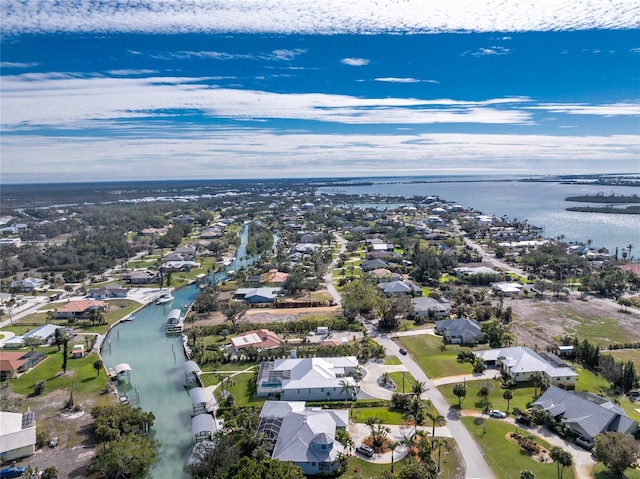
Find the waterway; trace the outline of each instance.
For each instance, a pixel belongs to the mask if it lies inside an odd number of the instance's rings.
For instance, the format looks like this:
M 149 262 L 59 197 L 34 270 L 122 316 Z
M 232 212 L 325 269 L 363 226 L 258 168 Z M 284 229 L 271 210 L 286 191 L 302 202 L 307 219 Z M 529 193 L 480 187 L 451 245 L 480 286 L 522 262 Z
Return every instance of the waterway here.
M 145 411 L 152 411 L 156 418 L 150 436 L 161 444 L 157 461 L 152 467 L 150 473 L 153 479 L 181 479 L 190 477 L 183 470 L 194 444 L 191 426 L 191 400 L 184 383 L 183 365 L 186 360 L 181 336 L 165 336 L 165 323 L 170 310 L 192 303 L 199 292 L 197 285 L 193 284 L 175 291 L 173 301 L 162 305 L 151 304 L 136 312 L 134 321 L 120 323 L 111 330 L 105 339 L 102 350 L 103 360 L 108 369 L 120 363 L 128 363 L 131 367 L 130 383 L 119 386 L 119 391 L 126 392 L 130 398 L 139 400 L 138 405 Z M 236 254 L 236 258 L 225 270 L 237 270 L 252 263 L 258 256 L 246 258 L 246 247 L 249 228 L 245 225 L 240 234 L 241 243 Z M 224 280 L 228 275 L 223 271 L 207 278 L 214 281 Z
M 128 363 L 132 369 L 130 379 L 131 386 L 136 389 L 127 392 L 132 397 L 137 390 L 139 398 L 139 405 L 143 410 L 154 412 L 155 421 L 151 436 L 160 443 L 158 460 L 151 469 L 151 476 L 155 479 L 177 479 L 189 477 L 182 469 L 188 458 L 194 442 L 191 427 L 191 401 L 188 393 L 184 386 L 183 364 L 186 359 L 180 336 L 166 336 L 164 330 L 166 319 L 170 310 L 193 302 L 199 290 L 194 284 L 174 292 L 175 299 L 171 302 L 161 305 L 152 304 L 136 312 L 134 321 L 124 322 L 113 328 L 105 340 L 102 351 L 103 359 L 107 367 L 111 368 L 120 363 Z
M 453 201 L 495 217 L 507 216 L 512 219 L 528 220 L 529 223 L 544 228 L 545 237 L 557 237 L 564 235 L 564 241 L 585 242 L 591 238 L 594 247 L 606 247 L 612 254 L 617 246 L 620 250 L 629 244 L 640 245 L 640 215 L 629 215 L 574 212 L 566 211 L 566 207 L 578 205 L 564 201 L 569 196 L 604 194 L 629 195 L 640 192 L 638 187 L 565 184 L 557 182 L 521 182 L 512 177 L 501 177 L 491 178 L 470 176 L 466 177 L 425 177 L 369 179 L 374 184 L 318 188 L 320 192 L 335 193 L 380 195 L 381 199 L 388 195 L 402 196 L 408 199 L 417 196 L 436 195 L 445 200 Z

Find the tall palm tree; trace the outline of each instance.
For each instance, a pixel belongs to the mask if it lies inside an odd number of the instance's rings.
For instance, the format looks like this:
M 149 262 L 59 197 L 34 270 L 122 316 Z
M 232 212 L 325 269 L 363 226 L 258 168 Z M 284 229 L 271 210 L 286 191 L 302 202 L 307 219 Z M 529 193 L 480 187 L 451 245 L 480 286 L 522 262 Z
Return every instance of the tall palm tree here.
M 633 246 L 632 244 L 628 244 L 627 247 L 629 261 L 632 261 L 632 257 L 631 252 L 633 248 Z
M 340 393 L 340 394 L 344 393 L 345 395 L 345 405 L 346 405 L 350 395 L 353 393 L 353 389 L 354 387 L 350 382 L 345 379 L 342 379 L 339 384 L 341 388 Z
M 412 388 L 412 394 L 413 394 L 415 398 L 420 399 L 423 393 L 427 391 L 427 389 L 425 384 L 426 383 L 417 381 L 413 383 Z
M 509 411 L 510 401 L 513 397 L 513 394 L 511 390 L 507 389 L 503 392 L 503 398 L 507 400 L 507 412 Z
M 538 391 L 539 389 L 542 385 L 544 377 L 543 373 L 540 371 L 536 371 L 531 374 L 530 378 L 534 386 L 534 396 L 538 398 Z
M 429 418 L 432 422 L 432 444 L 435 439 L 435 429 L 437 424 L 441 424 L 445 418 L 441 415 L 439 415 L 437 409 L 432 405 L 429 409 L 425 414 L 427 418 Z
M 437 469 L 439 473 L 441 466 L 441 451 L 443 447 L 444 447 L 446 451 L 450 451 L 451 449 L 450 445 L 449 444 L 445 439 L 441 438 L 432 438 L 432 447 L 437 447 L 438 449 L 437 462 Z
M 394 469 L 394 452 L 396 448 L 397 448 L 399 444 L 397 442 L 393 441 L 391 441 L 388 445 L 389 451 L 390 449 L 392 453 L 391 460 L 391 472 L 393 475 Z

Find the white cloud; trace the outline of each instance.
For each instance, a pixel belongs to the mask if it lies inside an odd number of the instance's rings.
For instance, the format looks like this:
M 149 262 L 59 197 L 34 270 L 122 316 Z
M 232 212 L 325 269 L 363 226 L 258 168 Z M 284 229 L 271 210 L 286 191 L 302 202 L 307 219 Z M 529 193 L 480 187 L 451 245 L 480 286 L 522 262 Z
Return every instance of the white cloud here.
M 511 49 L 506 48 L 499 46 L 494 46 L 487 48 L 480 48 L 479 50 L 472 52 L 466 52 L 462 54 L 465 55 L 469 54 L 476 57 L 480 56 L 493 55 L 506 55 L 510 53 Z
M 316 134 L 301 132 L 274 132 L 268 129 L 211 128 L 193 130 L 167 131 L 152 138 L 126 137 L 110 138 L 86 136 L 78 137 L 57 137 L 54 143 L 49 136 L 7 137 L 3 139 L 3 175 L 17 181 L 75 181 L 99 178 L 103 180 L 142 177 L 150 179 L 169 178 L 183 178 L 284 177 L 328 175 L 332 176 L 377 175 L 389 172 L 398 175 L 420 172 L 454 174 L 459 172 L 540 173 L 539 165 L 544 165 L 546 174 L 574 171 L 602 171 L 603 158 L 618 168 L 631 170 L 636 166 L 639 149 L 636 135 L 598 136 L 570 136 L 450 133 L 446 134 Z
M 0 68 L 28 68 L 33 67 L 38 65 L 38 63 L 34 62 L 25 62 L 27 63 L 19 62 L 0 62 Z
M 3 99 L 2 127 L 8 130 L 48 126 L 59 128 L 95 127 L 98 121 L 114 122 L 119 119 L 148 118 L 171 111 L 176 116 L 185 111 L 198 111 L 207 116 L 240 120 L 263 119 L 287 119 L 352 124 L 419 124 L 442 123 L 520 124 L 531 124 L 533 115 L 520 107 L 531 102 L 527 97 L 498 98 L 476 101 L 445 99 L 383 98 L 362 98 L 345 95 L 314 93 L 276 93 L 265 91 L 222 88 L 207 83 L 213 78 L 165 77 L 131 78 L 79 77 L 75 74 L 54 72 L 49 74 L 39 73 L 0 77 Z
M 632 29 L 640 27 L 640 7 L 637 2 L 624 0 L 541 0 L 534 2 L 527 0 L 468 0 L 462 1 L 440 0 L 360 0 L 354 3 L 341 0 L 325 0 L 321 2 L 309 2 L 305 0 L 237 0 L 226 2 L 188 2 L 180 0 L 122 2 L 109 0 L 4 0 L 0 5 L 4 34 L 63 31 L 70 32 L 154 32 L 173 33 L 196 32 L 295 33 L 325 34 L 346 33 L 422 33 L 471 31 L 482 32 L 501 32 L 606 29 Z
M 440 83 L 436 80 L 421 80 L 413 78 L 399 77 L 401 78 L 395 77 L 383 77 L 379 78 L 375 78 L 374 80 L 379 82 L 402 83 Z
M 351 66 L 365 66 L 369 64 L 371 62 L 367 59 L 357 58 L 343 58 L 341 61 L 343 64 Z
M 145 75 L 154 74 L 158 73 L 157 70 L 141 69 L 120 69 L 118 70 L 109 70 L 105 72 L 111 75 L 122 76 Z
M 578 115 L 594 115 L 607 117 L 610 116 L 640 116 L 640 103 L 636 102 L 627 102 L 623 103 L 617 103 L 598 105 L 576 104 L 543 104 L 526 107 L 530 109 L 545 110 L 551 112 Z

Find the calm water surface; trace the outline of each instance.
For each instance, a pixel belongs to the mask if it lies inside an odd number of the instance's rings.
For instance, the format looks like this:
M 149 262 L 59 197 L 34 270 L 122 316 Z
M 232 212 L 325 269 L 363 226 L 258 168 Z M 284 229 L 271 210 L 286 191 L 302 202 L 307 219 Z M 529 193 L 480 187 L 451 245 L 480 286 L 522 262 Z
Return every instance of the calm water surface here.
M 330 193 L 398 195 L 406 197 L 436 195 L 443 199 L 456 202 L 494 216 L 500 217 L 504 215 L 512 219 L 527 219 L 529 223 L 544 228 L 544 236 L 549 237 L 565 236 L 565 241 L 584 242 L 591 238 L 595 247 L 603 246 L 614 252 L 616 247 L 625 248 L 629 243 L 640 247 L 640 216 L 611 214 L 568 212 L 567 207 L 586 203 L 572 203 L 564 201 L 565 197 L 572 196 L 602 193 L 606 195 L 613 193 L 620 195 L 640 194 L 640 187 L 617 187 L 593 185 L 567 185 L 556 183 L 505 181 L 479 181 L 463 181 L 449 178 L 448 182 L 411 183 L 411 179 L 373 179 L 374 185 L 342 187 L 320 187 L 319 191 Z

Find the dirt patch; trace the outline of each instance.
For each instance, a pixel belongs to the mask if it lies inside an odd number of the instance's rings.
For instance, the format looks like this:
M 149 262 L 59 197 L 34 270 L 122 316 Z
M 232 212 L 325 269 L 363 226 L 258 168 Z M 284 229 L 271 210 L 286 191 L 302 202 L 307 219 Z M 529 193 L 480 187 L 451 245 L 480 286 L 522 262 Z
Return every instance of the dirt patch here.
M 616 306 L 604 301 L 596 299 L 582 300 L 574 296 L 567 300 L 553 298 L 549 296 L 542 299 L 535 298 L 519 299 L 521 298 L 505 299 L 504 307 L 511 307 L 513 311 L 513 319 L 511 329 L 517 344 L 525 344 L 531 347 L 545 350 L 546 346 L 555 344 L 553 339 L 568 335 L 572 336 L 577 335 L 580 328 L 592 328 L 593 336 L 588 338 L 592 342 L 598 343 L 602 345 L 618 342 L 620 337 L 629 342 L 640 341 L 640 332 L 637 327 L 638 319 L 636 315 L 622 312 Z M 604 318 L 611 318 L 612 324 L 610 329 L 598 328 Z M 584 339 L 584 333 L 579 336 Z
M 333 306 L 329 307 L 278 309 L 271 309 L 263 308 L 250 310 L 237 322 L 240 324 L 254 324 L 267 323 L 290 322 L 299 320 L 309 316 L 322 315 L 328 317 L 333 317 L 341 315 L 341 306 Z M 216 312 L 205 316 L 201 316 L 197 319 L 196 324 L 198 326 L 217 325 L 222 324 L 227 320 L 222 313 Z M 187 329 L 191 324 L 186 324 Z
M 93 419 L 89 411 L 97 401 L 109 399 L 96 397 L 76 398 L 84 407 L 79 411 L 64 411 L 63 407 L 70 397 L 68 391 L 54 391 L 46 395 L 29 398 L 28 403 L 36 418 L 37 437 L 45 443 L 33 456 L 23 459 L 19 464 L 42 470 L 50 466 L 57 467 L 59 478 L 90 478 L 95 476 L 89 473 L 88 467 L 95 455 L 95 439 L 93 433 Z M 55 437 L 59 438 L 57 446 L 51 447 L 47 446 L 48 441 Z M 8 393 L 17 398 L 13 393 Z

